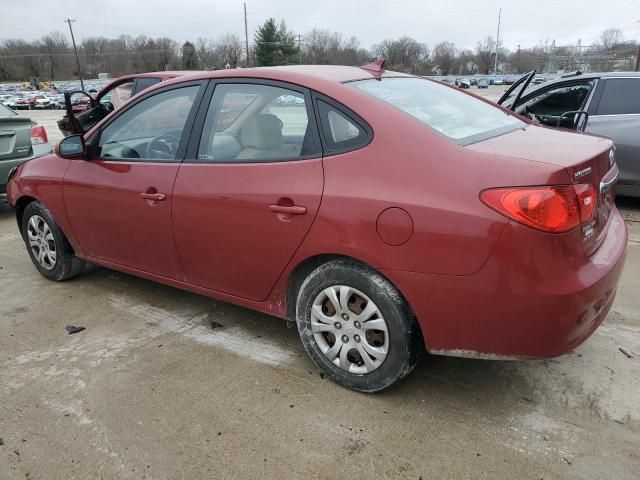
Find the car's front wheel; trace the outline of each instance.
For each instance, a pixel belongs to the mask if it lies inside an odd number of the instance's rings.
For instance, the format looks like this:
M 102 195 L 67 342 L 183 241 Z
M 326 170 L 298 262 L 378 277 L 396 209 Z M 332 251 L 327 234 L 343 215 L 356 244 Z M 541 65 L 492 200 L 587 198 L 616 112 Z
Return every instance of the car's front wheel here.
M 34 201 L 26 206 L 22 219 L 22 234 L 28 252 L 33 263 L 40 273 L 47 278 L 54 281 L 63 281 L 78 275 L 83 269 L 85 264 L 83 260 L 75 256 L 72 248 L 48 209 L 38 202 Z
M 325 372 L 328 377 L 345 387 L 364 392 L 375 392 L 389 387 L 410 373 L 417 363 L 420 349 L 420 336 L 416 322 L 404 299 L 389 281 L 373 270 L 352 260 L 340 259 L 320 266 L 309 275 L 299 289 L 296 307 L 296 320 L 302 343 L 315 364 Z

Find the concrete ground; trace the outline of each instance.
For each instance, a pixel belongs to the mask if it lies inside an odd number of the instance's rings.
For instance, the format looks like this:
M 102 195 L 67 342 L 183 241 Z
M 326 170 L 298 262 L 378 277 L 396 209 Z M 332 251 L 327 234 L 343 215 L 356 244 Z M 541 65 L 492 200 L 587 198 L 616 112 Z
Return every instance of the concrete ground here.
M 295 334 L 281 320 L 102 268 L 93 268 L 74 280 L 55 284 L 41 277 L 31 264 L 15 224 L 14 212 L 0 199 L 0 461 L 0 479 L 185 478 L 400 478 L 637 479 L 640 471 L 640 209 L 640 200 L 619 200 L 630 234 L 627 261 L 614 306 L 605 322 L 587 342 L 570 354 L 548 361 L 506 362 L 427 357 L 403 383 L 378 395 L 365 395 L 346 390 L 323 378 L 306 355 Z M 66 325 L 85 326 L 86 330 L 70 336 L 65 332 Z M 212 330 L 212 320 L 224 326 Z

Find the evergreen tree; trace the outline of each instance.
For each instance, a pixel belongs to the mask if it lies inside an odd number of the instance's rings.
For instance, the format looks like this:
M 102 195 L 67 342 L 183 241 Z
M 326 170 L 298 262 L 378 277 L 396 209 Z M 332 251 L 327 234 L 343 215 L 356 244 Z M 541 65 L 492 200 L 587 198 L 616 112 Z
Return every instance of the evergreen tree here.
M 259 27 L 254 37 L 255 43 L 255 57 L 257 66 L 267 66 L 284 65 L 296 63 L 296 57 L 299 52 L 298 48 L 295 43 L 295 39 L 293 34 L 287 30 L 284 20 L 278 26 L 274 18 L 270 18 L 263 25 Z
M 182 68 L 186 70 L 194 70 L 198 69 L 198 65 L 196 51 L 194 44 L 186 40 L 182 47 Z

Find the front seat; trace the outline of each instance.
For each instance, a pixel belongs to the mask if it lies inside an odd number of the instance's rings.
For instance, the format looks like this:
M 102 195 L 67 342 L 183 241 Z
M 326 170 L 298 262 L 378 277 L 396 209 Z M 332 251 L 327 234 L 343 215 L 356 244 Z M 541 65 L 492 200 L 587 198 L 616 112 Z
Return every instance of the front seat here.
M 259 114 L 248 118 L 245 122 L 241 129 L 240 136 L 240 140 L 243 148 L 235 159 L 241 160 L 260 159 L 275 159 L 286 154 L 283 147 L 282 122 L 278 117 L 272 114 Z

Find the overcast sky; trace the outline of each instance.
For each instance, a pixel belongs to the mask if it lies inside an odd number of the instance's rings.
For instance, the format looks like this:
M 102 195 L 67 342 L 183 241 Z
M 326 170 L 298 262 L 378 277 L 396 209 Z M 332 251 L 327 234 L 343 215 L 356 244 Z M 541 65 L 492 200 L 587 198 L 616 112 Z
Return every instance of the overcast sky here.
M 443 40 L 453 41 L 459 48 L 473 48 L 478 40 L 488 35 L 496 36 L 498 9 L 502 7 L 501 39 L 507 48 L 514 49 L 518 46 L 533 46 L 544 40 L 556 40 L 557 45 L 574 44 L 580 38 L 583 45 L 593 43 L 604 28 L 615 27 L 622 29 L 626 38 L 640 40 L 640 0 L 387 0 L 248 0 L 247 5 L 250 43 L 256 27 L 269 17 L 284 18 L 291 32 L 303 34 L 314 27 L 337 31 L 348 37 L 354 34 L 365 48 L 383 39 L 408 35 L 431 46 Z M 73 24 L 76 39 L 98 35 L 115 37 L 121 34 L 171 37 L 181 43 L 201 36 L 215 38 L 224 33 L 235 33 L 244 37 L 243 1 L 228 0 L 0 0 L 0 39 L 19 38 L 32 40 L 48 32 L 57 30 L 68 33 L 64 18 L 69 17 L 78 20 Z

